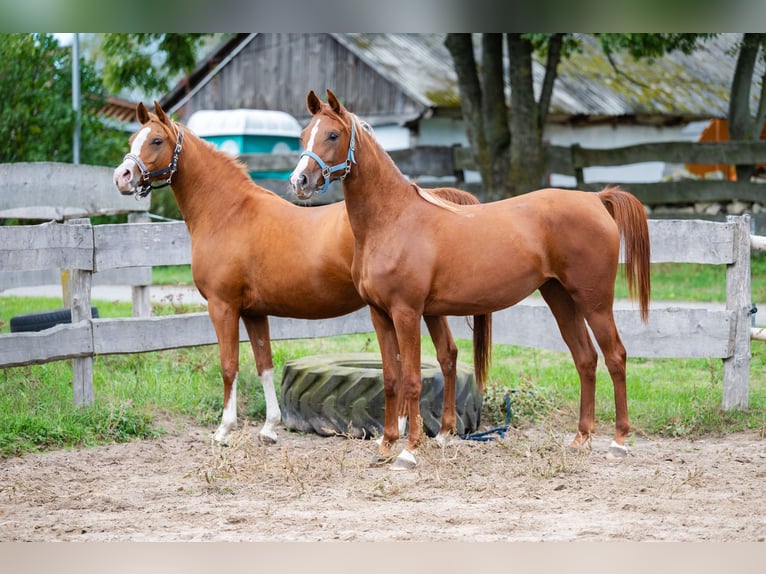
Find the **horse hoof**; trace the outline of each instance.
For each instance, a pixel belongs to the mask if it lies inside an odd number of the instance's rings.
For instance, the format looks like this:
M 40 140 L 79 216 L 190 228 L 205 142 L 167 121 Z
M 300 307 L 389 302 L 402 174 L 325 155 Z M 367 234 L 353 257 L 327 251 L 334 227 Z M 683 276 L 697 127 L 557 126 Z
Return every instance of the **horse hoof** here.
M 265 445 L 273 445 L 277 443 L 277 437 L 275 433 L 270 433 L 262 431 L 259 434 L 259 440 L 260 444 Z
M 446 446 L 448 439 L 449 441 L 450 433 L 446 432 L 441 432 L 435 436 L 436 442 L 439 443 L 439 446 Z
M 216 433 L 211 436 L 211 441 L 214 445 L 223 446 L 229 446 L 230 442 L 230 434 L 222 434 Z
M 396 459 L 391 467 L 392 470 L 410 470 L 414 469 L 417 463 L 415 458 L 413 454 L 409 451 L 405 449 L 399 455 Z
M 628 447 L 619 444 L 614 441 L 611 442 L 607 455 L 607 458 L 612 459 L 621 459 L 626 458 L 629 452 Z

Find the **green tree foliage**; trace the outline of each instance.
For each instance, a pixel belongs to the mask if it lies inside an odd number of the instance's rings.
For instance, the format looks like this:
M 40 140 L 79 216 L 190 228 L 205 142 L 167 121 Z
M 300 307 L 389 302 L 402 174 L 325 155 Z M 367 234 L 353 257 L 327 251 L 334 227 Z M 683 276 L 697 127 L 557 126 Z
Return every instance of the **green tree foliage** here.
M 57 40 L 51 34 L 0 34 L 0 162 L 45 161 L 71 162 L 73 155 L 73 137 L 75 125 L 75 113 L 72 108 L 72 51 L 59 45 Z M 81 67 L 81 163 L 97 165 L 115 165 L 124 153 L 126 141 L 123 133 L 105 123 L 99 113 L 105 103 L 105 91 L 93 66 L 83 61 Z
M 103 35 L 101 46 L 104 58 L 103 80 L 106 87 L 115 94 L 124 89 L 139 88 L 148 93 L 163 93 L 168 91 L 170 78 L 181 72 L 190 73 L 196 64 L 199 48 L 212 34 L 142 33 L 108 33 Z

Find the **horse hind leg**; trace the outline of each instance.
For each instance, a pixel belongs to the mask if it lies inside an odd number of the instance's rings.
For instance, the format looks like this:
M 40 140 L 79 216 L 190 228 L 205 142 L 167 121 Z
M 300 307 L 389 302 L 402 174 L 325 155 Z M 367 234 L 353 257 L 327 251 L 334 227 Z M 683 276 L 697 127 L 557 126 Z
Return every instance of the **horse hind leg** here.
M 264 424 L 259 432 L 260 441 L 265 444 L 275 444 L 277 440 L 276 429 L 281 422 L 281 412 L 276 394 L 273 373 L 273 359 L 270 341 L 270 334 L 268 317 L 264 316 L 243 317 L 243 321 L 247 330 L 254 356 L 257 370 L 262 386 L 266 407 L 266 415 Z
M 569 294 L 558 281 L 550 281 L 540 288 L 540 292 L 553 313 L 563 339 L 570 351 L 580 380 L 580 405 L 578 427 L 578 431 L 572 442 L 572 447 L 579 450 L 589 446 L 591 437 L 595 430 L 595 396 L 596 374 L 598 355 L 589 335 L 584 317 Z
M 458 351 L 450 330 L 446 317 L 440 316 L 426 316 L 424 319 L 436 349 L 437 357 L 444 379 L 444 386 L 442 414 L 440 431 L 435 438 L 441 444 L 446 443 L 447 437 L 455 430 L 457 422 L 456 409 L 456 368 Z
M 585 316 L 601 350 L 614 387 L 615 415 L 615 433 L 609 449 L 610 454 L 617 457 L 623 457 L 629 452 L 624 442 L 630 430 L 627 400 L 626 379 L 626 370 L 627 354 L 616 327 L 611 304 L 606 308 L 594 311 Z

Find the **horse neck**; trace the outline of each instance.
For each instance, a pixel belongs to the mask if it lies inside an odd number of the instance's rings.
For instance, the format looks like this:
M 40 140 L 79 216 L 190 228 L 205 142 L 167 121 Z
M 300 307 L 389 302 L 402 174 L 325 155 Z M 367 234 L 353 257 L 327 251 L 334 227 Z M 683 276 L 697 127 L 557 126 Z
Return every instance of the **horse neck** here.
M 413 184 L 405 178 L 385 151 L 372 136 L 365 134 L 360 141 L 355 154 L 357 162 L 353 164 L 350 172 L 343 182 L 343 191 L 350 223 L 357 241 L 364 241 L 369 235 L 387 227 L 391 221 L 398 218 L 406 210 L 411 207 L 417 196 L 413 189 Z
M 186 132 L 183 149 L 179 157 L 178 167 L 171 186 L 181 213 L 190 230 L 204 221 L 210 220 L 225 221 L 234 213 L 239 211 L 239 206 L 246 196 L 245 189 L 257 188 L 245 170 L 223 153 L 216 150 L 209 144 Z

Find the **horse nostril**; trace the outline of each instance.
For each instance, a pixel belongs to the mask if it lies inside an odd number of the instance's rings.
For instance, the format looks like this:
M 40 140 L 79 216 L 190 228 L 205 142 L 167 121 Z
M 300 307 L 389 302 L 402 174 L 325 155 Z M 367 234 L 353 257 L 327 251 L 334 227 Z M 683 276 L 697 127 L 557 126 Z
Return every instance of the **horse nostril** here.
M 301 187 L 305 187 L 307 185 L 308 181 L 308 180 L 305 174 L 301 174 L 301 175 L 299 178 L 299 182 L 301 186 Z

